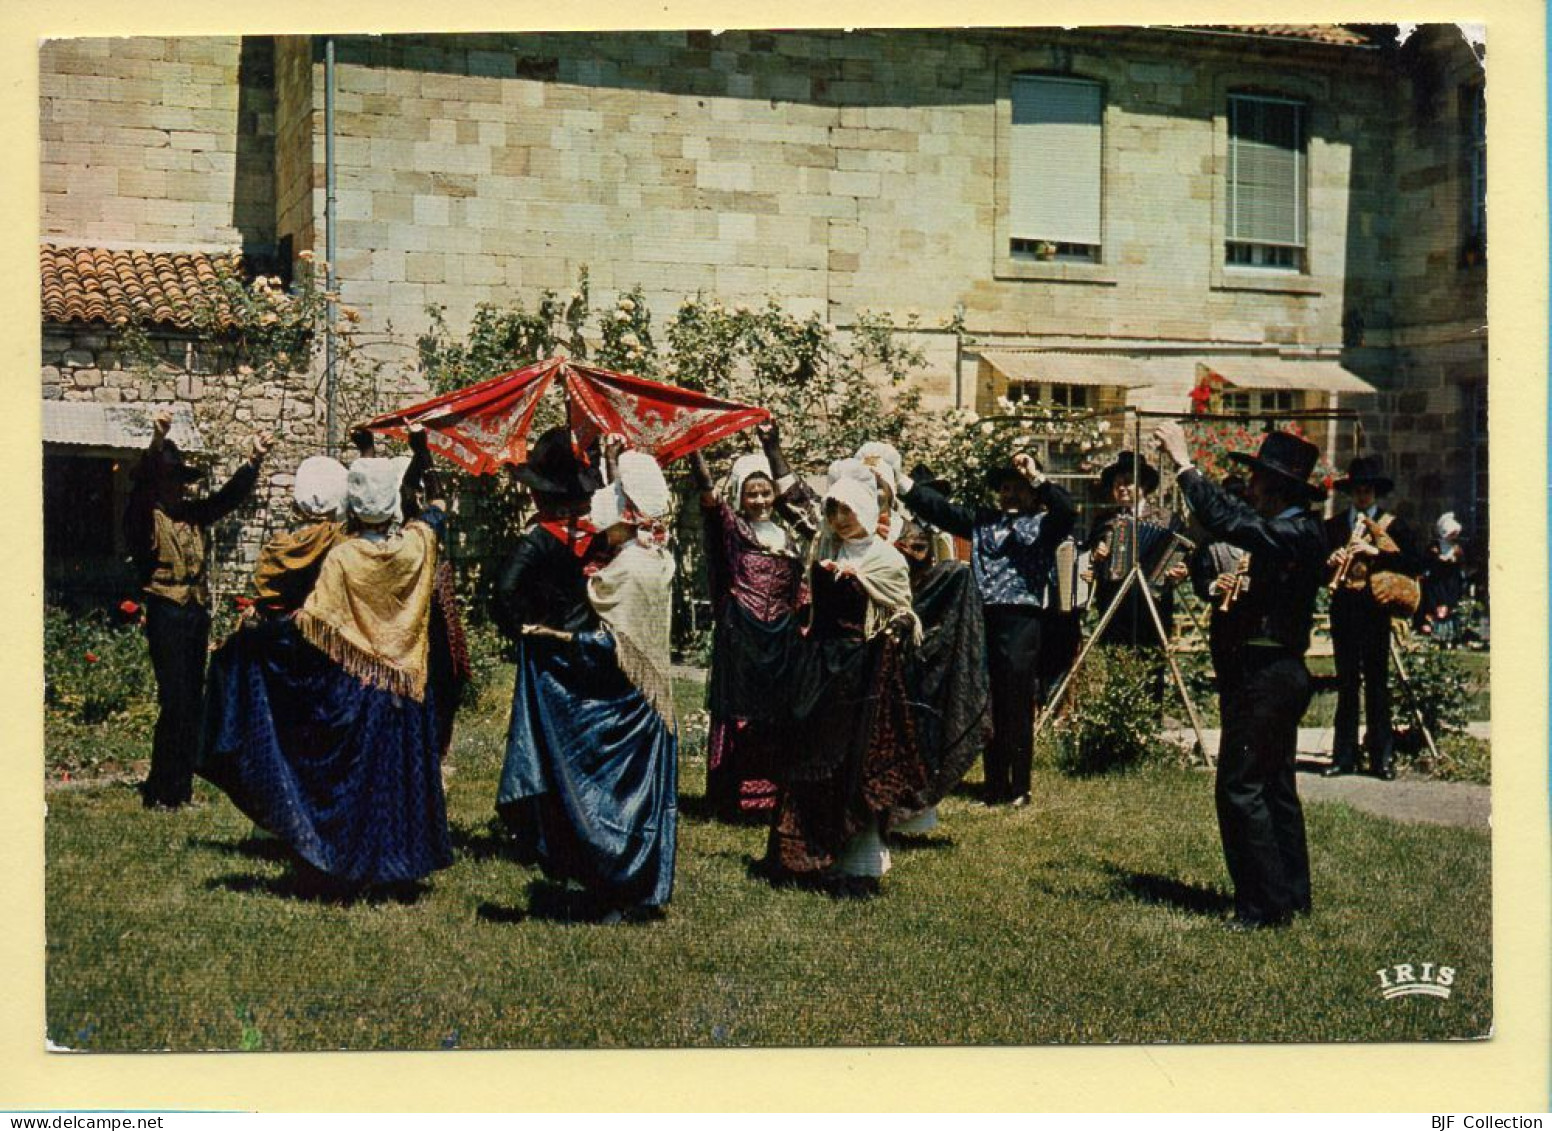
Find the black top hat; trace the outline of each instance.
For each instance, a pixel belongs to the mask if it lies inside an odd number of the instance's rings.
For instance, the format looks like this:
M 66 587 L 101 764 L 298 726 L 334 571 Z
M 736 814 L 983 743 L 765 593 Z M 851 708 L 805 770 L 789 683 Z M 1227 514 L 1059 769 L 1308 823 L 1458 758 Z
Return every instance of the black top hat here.
M 562 425 L 543 432 L 530 448 L 527 461 L 514 471 L 515 478 L 536 492 L 575 499 L 588 496 L 602 484 L 596 469 L 583 467 L 576 458 L 568 429 Z
M 203 469 L 187 463 L 181 449 L 170 439 L 164 439 L 160 450 L 158 471 L 162 475 L 177 482 L 190 483 L 196 482 L 204 477 L 205 473 Z
M 1151 494 L 1158 488 L 1160 480 L 1159 472 L 1143 457 L 1137 456 L 1134 470 L 1134 453 L 1128 450 L 1119 451 L 1113 462 L 1101 471 L 1100 484 L 1103 493 L 1110 494 L 1115 479 L 1118 475 L 1125 474 L 1129 476 L 1136 475 L 1140 480 L 1143 494 Z
M 1360 457 L 1353 458 L 1349 465 L 1347 476 L 1332 484 L 1335 490 L 1350 494 L 1353 487 L 1362 486 L 1372 487 L 1377 495 L 1385 495 L 1394 489 L 1393 480 L 1383 474 L 1381 461 L 1376 457 Z
M 1265 433 L 1258 453 L 1253 456 L 1247 453 L 1231 452 L 1228 457 L 1253 469 L 1271 473 L 1288 481 L 1313 501 L 1325 498 L 1325 491 L 1308 481 L 1319 459 L 1319 450 L 1317 446 L 1289 432 L 1275 430 Z

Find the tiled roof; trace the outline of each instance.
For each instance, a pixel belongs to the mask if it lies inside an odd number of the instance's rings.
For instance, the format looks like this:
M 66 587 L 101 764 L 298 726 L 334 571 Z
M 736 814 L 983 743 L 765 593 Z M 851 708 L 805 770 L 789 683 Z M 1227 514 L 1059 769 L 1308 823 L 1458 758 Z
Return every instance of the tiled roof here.
M 193 330 L 201 325 L 196 311 L 216 309 L 220 326 L 231 323 L 219 284 L 220 276 L 240 270 L 237 253 L 185 252 L 159 252 L 45 245 L 40 248 L 43 321 L 60 323 L 87 322 L 118 324 L 144 322 Z
M 67 401 L 45 400 L 42 404 L 42 439 L 46 443 L 101 449 L 136 450 L 144 448 L 151 439 L 154 409 L 165 406 L 129 406 Z M 202 452 L 204 445 L 188 405 L 178 405 L 171 408 L 173 420 L 169 438 L 186 452 Z
M 1219 30 L 1284 38 L 1298 39 L 1333 45 L 1350 46 L 1362 46 L 1370 43 L 1369 38 L 1353 29 L 1338 25 L 1224 25 L 1220 28 L 1204 28 L 1195 30 Z

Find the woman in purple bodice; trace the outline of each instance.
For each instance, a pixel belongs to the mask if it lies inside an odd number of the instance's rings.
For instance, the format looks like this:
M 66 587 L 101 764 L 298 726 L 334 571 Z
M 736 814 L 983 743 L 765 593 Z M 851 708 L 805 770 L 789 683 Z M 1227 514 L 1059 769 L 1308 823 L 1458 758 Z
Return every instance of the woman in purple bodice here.
M 726 498 L 717 495 L 705 460 L 697 453 L 692 459 L 692 472 L 700 489 L 711 598 L 715 622 L 708 699 L 711 722 L 708 744 L 707 796 L 719 818 L 731 820 L 751 815 L 767 816 L 776 803 L 778 768 L 788 741 L 786 690 L 797 637 L 797 611 L 805 601 L 804 562 L 792 537 L 774 518 L 776 491 L 768 459 L 754 452 L 734 460 Z

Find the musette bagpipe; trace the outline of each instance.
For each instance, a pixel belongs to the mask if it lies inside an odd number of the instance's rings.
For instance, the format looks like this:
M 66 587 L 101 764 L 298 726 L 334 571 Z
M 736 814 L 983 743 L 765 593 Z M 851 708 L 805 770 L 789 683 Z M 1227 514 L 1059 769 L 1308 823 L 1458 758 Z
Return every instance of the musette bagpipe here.
M 1056 586 L 1056 610 L 1064 613 L 1087 608 L 1091 594 L 1091 582 L 1085 578 L 1089 565 L 1089 555 L 1079 550 L 1078 545 L 1071 537 L 1058 544 L 1054 552 L 1054 563 Z
M 1179 516 L 1171 515 L 1167 525 L 1123 514 L 1112 521 L 1108 564 L 1109 580 L 1120 582 L 1135 568 L 1139 569 L 1143 578 L 1155 592 L 1163 591 L 1165 574 L 1195 549 L 1195 543 L 1183 535 L 1184 524 Z

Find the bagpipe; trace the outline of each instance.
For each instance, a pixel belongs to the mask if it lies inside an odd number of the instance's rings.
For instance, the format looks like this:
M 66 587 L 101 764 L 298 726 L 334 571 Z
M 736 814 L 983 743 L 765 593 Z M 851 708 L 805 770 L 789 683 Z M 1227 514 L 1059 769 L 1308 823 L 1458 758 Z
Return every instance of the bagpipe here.
M 1110 533 L 1110 550 L 1107 562 L 1108 577 L 1111 582 L 1121 582 L 1135 569 L 1139 570 L 1143 578 L 1156 595 L 1165 588 L 1165 575 L 1184 560 L 1196 547 L 1195 542 L 1181 534 L 1186 525 L 1178 515 L 1171 515 L 1167 525 L 1125 514 L 1113 520 Z
M 1075 541 L 1069 537 L 1059 544 L 1054 551 L 1057 611 L 1065 613 L 1086 609 L 1091 598 L 1092 584 L 1085 576 L 1089 569 L 1088 555 L 1080 551 Z

